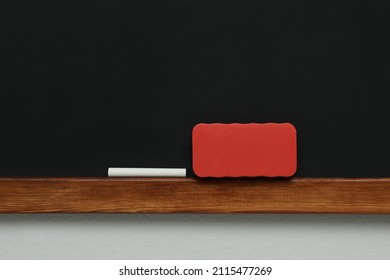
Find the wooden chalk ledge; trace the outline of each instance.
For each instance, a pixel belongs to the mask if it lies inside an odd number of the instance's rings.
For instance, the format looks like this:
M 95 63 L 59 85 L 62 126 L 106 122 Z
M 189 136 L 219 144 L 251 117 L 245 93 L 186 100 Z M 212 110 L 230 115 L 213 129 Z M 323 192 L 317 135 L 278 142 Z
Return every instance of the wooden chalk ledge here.
M 179 178 L 0 178 L 0 213 L 89 213 L 93 212 L 120 213 L 373 213 L 390 213 L 390 178 L 362 178 L 358 179 L 338 178 L 303 178 L 281 179 L 211 179 Z

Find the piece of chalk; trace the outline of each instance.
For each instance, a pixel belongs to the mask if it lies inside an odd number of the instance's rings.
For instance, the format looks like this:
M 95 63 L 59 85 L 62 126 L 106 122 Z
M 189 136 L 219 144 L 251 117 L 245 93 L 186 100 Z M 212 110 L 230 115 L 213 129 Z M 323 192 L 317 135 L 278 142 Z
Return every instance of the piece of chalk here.
M 215 124 L 199 124 L 194 127 L 192 136 L 193 144 L 193 169 L 195 174 L 200 177 L 290 177 L 296 172 L 297 166 L 297 150 L 296 129 L 291 123 L 272 123 L 260 124 L 256 123 L 246 124 L 225 124 L 217 123 Z
M 186 169 L 184 168 L 109 168 L 108 171 L 108 176 L 111 177 L 186 177 Z

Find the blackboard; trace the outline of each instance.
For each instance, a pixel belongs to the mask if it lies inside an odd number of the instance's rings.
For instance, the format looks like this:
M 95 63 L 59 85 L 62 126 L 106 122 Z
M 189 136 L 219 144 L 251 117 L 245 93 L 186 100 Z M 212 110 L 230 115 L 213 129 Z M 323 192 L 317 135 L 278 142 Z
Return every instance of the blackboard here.
M 0 176 L 107 176 L 107 167 L 186 167 L 191 177 L 191 129 L 197 123 L 291 122 L 296 126 L 298 133 L 298 177 L 385 177 L 390 175 L 389 48 L 389 4 L 385 1 L 287 1 L 205 1 L 80 1 L 76 3 L 57 1 L 3 1 L 0 5 L 0 127 Z

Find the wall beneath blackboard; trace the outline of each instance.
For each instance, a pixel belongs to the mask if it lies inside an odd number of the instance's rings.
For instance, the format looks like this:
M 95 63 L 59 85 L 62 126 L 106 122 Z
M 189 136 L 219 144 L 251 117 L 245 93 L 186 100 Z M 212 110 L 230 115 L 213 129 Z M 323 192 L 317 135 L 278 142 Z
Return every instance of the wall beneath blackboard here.
M 62 214 L 34 215 L 0 215 L 0 259 L 390 259 L 390 216 L 386 215 L 211 215 L 117 215 L 113 214 L 101 215 L 72 215 Z

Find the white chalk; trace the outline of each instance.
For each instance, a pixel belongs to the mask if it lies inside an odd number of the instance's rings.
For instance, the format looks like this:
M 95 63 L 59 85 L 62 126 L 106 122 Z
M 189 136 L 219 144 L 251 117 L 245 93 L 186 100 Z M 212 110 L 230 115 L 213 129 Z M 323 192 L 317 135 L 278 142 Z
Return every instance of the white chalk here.
M 186 177 L 186 169 L 184 168 L 109 168 L 108 171 L 108 176 L 111 177 Z

